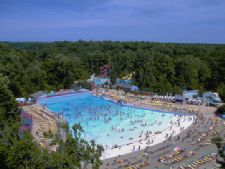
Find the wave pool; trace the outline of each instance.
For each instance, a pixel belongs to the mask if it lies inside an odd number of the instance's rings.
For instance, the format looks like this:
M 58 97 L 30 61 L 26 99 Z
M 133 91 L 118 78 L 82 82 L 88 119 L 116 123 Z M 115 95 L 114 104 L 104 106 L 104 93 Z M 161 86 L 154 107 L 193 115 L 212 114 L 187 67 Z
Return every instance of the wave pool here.
M 126 106 L 118 104 L 106 99 L 94 96 L 88 92 L 86 93 L 79 93 L 40 99 L 37 103 L 44 105 L 51 111 L 59 113 L 63 113 L 66 120 L 69 124 L 69 126 L 71 129 L 74 123 L 80 123 L 84 130 L 85 131 L 83 137 L 88 140 L 94 139 L 96 143 L 101 144 L 106 149 L 110 149 L 116 145 L 121 146 L 136 142 L 140 140 L 140 138 L 144 138 L 146 133 L 154 133 L 158 131 L 162 131 L 168 129 L 174 121 L 178 119 L 173 117 L 179 117 L 174 113 L 168 113 L 146 109 L 138 108 L 130 106 Z

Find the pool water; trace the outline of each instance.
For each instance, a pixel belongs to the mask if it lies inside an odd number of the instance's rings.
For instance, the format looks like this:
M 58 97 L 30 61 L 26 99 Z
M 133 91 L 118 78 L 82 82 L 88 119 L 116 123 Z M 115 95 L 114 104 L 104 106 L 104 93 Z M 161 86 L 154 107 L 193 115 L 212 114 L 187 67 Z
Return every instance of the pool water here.
M 84 130 L 83 137 L 88 140 L 94 139 L 97 143 L 110 148 L 115 145 L 122 145 L 137 141 L 140 139 L 139 136 L 147 131 L 155 132 L 157 131 L 161 131 L 171 126 L 171 121 L 176 114 L 170 113 L 166 113 L 158 111 L 153 111 L 148 109 L 144 109 L 121 105 L 106 99 L 94 96 L 90 93 L 76 93 L 78 94 L 73 94 L 42 99 L 38 100 L 38 103 L 48 107 L 48 109 L 54 112 L 63 113 L 64 116 L 69 124 L 69 126 L 71 129 L 74 123 L 80 123 Z

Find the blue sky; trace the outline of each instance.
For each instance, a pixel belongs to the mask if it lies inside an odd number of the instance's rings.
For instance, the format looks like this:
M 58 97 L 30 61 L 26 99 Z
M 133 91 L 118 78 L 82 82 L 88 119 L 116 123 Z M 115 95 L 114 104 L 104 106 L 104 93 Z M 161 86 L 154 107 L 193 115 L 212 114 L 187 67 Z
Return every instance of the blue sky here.
M 83 40 L 97 40 L 130 41 L 142 41 L 198 43 L 225 43 L 225 0 L 0 0 L 0 41 L 59 41 L 66 40 L 70 41 Z

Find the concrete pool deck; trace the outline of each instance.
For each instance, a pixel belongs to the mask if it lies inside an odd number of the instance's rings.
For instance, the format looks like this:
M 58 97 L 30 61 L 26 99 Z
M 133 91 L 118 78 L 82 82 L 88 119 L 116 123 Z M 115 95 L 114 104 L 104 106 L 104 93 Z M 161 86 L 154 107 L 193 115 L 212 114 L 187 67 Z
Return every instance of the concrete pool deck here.
M 184 119 L 179 122 L 182 124 L 178 125 L 176 121 L 179 119 L 174 118 L 176 119 L 173 119 L 174 124 L 167 128 L 162 131 L 158 134 L 154 134 L 154 133 L 147 138 L 149 139 L 147 139 L 144 137 L 139 138 L 139 140 L 131 143 L 129 143 L 126 145 L 121 146 L 117 148 L 108 149 L 104 151 L 102 157 L 101 156 L 102 161 L 104 159 L 115 157 L 120 155 L 124 155 L 132 152 L 142 150 L 149 146 L 153 146 L 157 144 L 161 143 L 167 139 L 168 138 L 167 136 L 175 137 L 173 136 L 175 136 L 190 126 L 193 122 L 193 120 L 188 120 L 188 118 Z M 152 140 L 152 142 L 148 142 L 148 140 Z M 182 127 L 182 131 L 181 129 Z M 135 150 L 134 148 L 135 146 Z

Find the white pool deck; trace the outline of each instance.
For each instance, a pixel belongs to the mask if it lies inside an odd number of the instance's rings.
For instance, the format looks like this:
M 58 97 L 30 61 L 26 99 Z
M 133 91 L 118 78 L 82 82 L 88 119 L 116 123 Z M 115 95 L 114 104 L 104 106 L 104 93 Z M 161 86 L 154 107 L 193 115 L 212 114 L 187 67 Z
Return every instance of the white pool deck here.
M 149 140 L 153 140 L 153 143 L 149 145 L 147 140 L 145 140 L 144 136 L 141 138 L 138 139 L 140 140 L 126 145 L 121 146 L 117 148 L 113 148 L 105 149 L 103 153 L 101 158 L 102 160 L 105 159 L 115 157 L 120 155 L 124 155 L 130 153 L 131 153 L 134 151 L 139 151 L 139 147 L 140 145 L 140 150 L 142 150 L 148 146 L 153 146 L 157 144 L 161 143 L 166 140 L 166 135 L 173 136 L 173 137 L 177 135 L 190 126 L 193 122 L 193 117 L 191 121 L 188 117 L 184 118 L 180 118 L 180 125 L 179 127 L 177 121 L 179 117 L 176 116 L 172 118 L 173 124 L 171 124 L 171 126 L 165 129 L 159 134 L 154 134 L 150 135 Z M 183 130 L 181 130 L 181 127 L 183 127 Z M 134 147 L 135 145 L 135 150 L 133 149 Z

